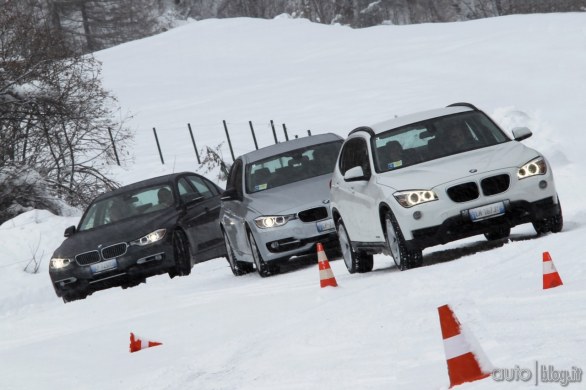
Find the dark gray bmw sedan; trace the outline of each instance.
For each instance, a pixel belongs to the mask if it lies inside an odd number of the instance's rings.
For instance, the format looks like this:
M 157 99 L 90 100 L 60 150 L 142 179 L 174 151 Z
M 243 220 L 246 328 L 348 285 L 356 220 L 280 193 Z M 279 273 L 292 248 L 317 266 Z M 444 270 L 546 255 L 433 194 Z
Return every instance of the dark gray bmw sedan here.
M 183 172 L 158 177 L 131 184 L 99 196 L 88 206 L 78 225 L 66 229 L 64 242 L 55 251 L 50 262 L 49 272 L 56 294 L 66 302 L 84 298 L 96 291 L 118 286 L 125 288 L 137 285 L 154 275 L 168 273 L 170 277 L 188 275 L 195 263 L 219 257 L 224 257 L 226 253 L 222 234 L 218 222 L 222 189 L 204 177 L 190 172 Z

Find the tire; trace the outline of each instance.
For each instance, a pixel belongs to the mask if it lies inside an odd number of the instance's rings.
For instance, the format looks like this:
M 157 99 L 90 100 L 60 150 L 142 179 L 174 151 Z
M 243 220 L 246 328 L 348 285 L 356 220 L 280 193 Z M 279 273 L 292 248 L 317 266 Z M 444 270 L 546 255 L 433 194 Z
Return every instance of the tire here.
M 395 263 L 401 271 L 422 266 L 423 262 L 422 250 L 410 250 L 408 249 L 399 225 L 392 212 L 387 211 L 384 216 L 385 237 L 388 248 Z
M 364 273 L 372 271 L 373 267 L 373 255 L 368 255 L 361 253 L 356 253 L 352 248 L 350 239 L 343 222 L 340 218 L 337 224 L 337 229 L 342 257 L 347 269 L 350 274 L 359 273 Z
M 187 238 L 185 234 L 182 230 L 174 230 L 172 239 L 174 252 L 175 264 L 175 275 L 182 276 L 188 276 L 191 272 L 191 255 L 189 245 Z
M 509 237 L 510 233 L 510 227 L 505 227 L 507 228 L 500 228 L 496 230 L 490 232 L 484 233 L 485 238 L 490 241 L 503 239 Z
M 536 221 L 532 223 L 535 230 L 539 235 L 544 234 L 551 232 L 554 233 L 558 233 L 562 231 L 563 227 L 563 217 L 561 204 L 558 197 L 559 213 L 551 217 Z
M 272 275 L 278 272 L 278 266 L 272 265 L 267 264 L 262 257 L 261 253 L 258 249 L 256 242 L 251 232 L 248 230 L 248 237 L 249 243 L 255 266 L 259 275 L 264 278 Z
M 250 272 L 254 269 L 253 265 L 249 263 L 237 260 L 234 253 L 233 249 L 225 232 L 223 230 L 223 235 L 226 248 L 226 258 L 229 264 L 233 274 L 236 276 L 240 276 L 246 274 Z
M 144 279 L 132 279 L 125 283 L 120 286 L 123 290 L 124 289 L 135 287 L 141 284 L 142 283 L 146 283 L 146 279 L 142 278 Z
M 73 301 L 85 299 L 88 295 L 87 293 L 82 292 L 78 292 L 76 293 L 63 293 L 62 298 L 62 299 L 64 303 L 68 303 Z

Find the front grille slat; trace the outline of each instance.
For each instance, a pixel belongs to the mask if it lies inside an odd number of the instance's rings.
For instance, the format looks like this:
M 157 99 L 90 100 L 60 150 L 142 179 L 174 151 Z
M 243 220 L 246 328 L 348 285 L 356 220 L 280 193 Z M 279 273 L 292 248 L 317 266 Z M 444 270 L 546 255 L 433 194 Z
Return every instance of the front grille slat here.
M 506 174 L 499 175 L 486 178 L 481 181 L 481 185 L 482 191 L 485 196 L 489 196 L 497 194 L 504 192 L 509 189 L 510 181 L 510 176 Z
M 455 202 L 460 203 L 477 199 L 480 195 L 480 190 L 478 184 L 475 182 L 468 182 L 453 186 L 447 189 L 447 193 L 450 199 Z M 480 187 L 484 196 L 490 196 L 502 193 L 508 190 L 510 185 L 510 176 L 507 174 L 501 174 L 482 179 L 480 182 Z
M 318 221 L 324 219 L 328 217 L 328 212 L 326 207 L 318 207 L 299 212 L 298 215 L 299 219 L 303 222 L 309 222 Z
M 451 200 L 455 202 L 460 203 L 473 200 L 479 198 L 479 190 L 477 184 L 473 182 L 468 182 L 451 187 L 447 189 L 447 193 Z
M 119 244 L 112 245 L 102 249 L 101 254 L 102 252 L 102 256 L 105 260 L 121 256 L 125 254 L 127 250 L 127 244 L 125 243 L 117 243 Z
M 87 252 L 76 255 L 75 258 L 76 262 L 80 265 L 87 265 L 99 262 L 100 260 L 100 256 L 97 250 Z

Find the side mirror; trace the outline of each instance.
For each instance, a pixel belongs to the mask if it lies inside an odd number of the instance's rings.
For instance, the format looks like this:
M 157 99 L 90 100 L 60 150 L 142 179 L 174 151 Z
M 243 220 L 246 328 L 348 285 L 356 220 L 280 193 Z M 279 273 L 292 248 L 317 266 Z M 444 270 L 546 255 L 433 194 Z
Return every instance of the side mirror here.
M 243 199 L 242 198 L 238 193 L 237 189 L 232 187 L 225 190 L 222 195 L 220 199 L 223 201 L 240 201 Z
M 521 141 L 528 138 L 532 136 L 532 133 L 530 129 L 526 127 L 518 127 L 511 130 L 515 141 Z
M 66 238 L 72 236 L 76 231 L 76 226 L 70 226 L 65 230 L 64 234 L 64 238 L 65 236 Z
M 346 171 L 344 175 L 344 179 L 346 182 L 357 181 L 366 181 L 370 178 L 366 175 L 365 175 L 361 166 L 356 166 Z

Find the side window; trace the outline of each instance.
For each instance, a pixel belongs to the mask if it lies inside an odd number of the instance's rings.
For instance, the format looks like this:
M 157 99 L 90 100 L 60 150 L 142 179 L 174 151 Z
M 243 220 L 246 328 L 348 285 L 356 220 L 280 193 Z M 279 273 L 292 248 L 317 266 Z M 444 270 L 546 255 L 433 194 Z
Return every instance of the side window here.
M 202 195 L 205 199 L 210 198 L 214 195 L 213 194 L 201 178 L 197 176 L 187 176 L 187 178 L 191 183 L 196 190 L 197 193 L 198 191 L 201 197 Z
M 236 188 L 238 194 L 242 194 L 242 181 L 243 167 L 242 160 L 237 159 L 232 166 L 229 174 L 226 187 L 227 189 L 232 188 Z
M 194 191 L 185 178 L 181 178 L 178 182 L 178 187 L 180 196 L 181 196 L 193 193 Z
M 344 144 L 339 163 L 339 167 L 342 174 L 345 174 L 348 169 L 358 166 L 361 166 L 365 175 L 371 175 L 370 166 L 369 162 L 367 144 L 365 140 L 361 138 L 354 138 L 349 140 Z
M 211 192 L 213 196 L 221 194 L 220 193 L 220 191 L 219 191 L 217 186 L 215 185 L 210 181 L 204 178 L 202 178 L 202 180 Z

